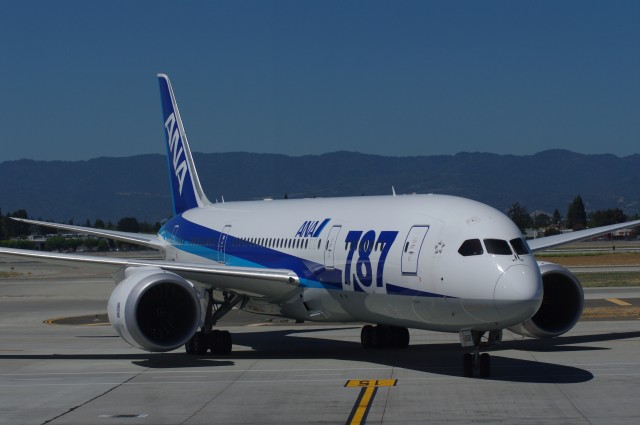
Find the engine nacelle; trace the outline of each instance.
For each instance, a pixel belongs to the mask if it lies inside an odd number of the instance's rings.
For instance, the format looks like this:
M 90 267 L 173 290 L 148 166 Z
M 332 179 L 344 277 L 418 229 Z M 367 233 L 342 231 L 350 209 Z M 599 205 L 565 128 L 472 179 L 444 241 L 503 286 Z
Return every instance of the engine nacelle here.
M 201 303 L 197 292 L 192 284 L 176 274 L 154 267 L 132 267 L 125 270 L 125 279 L 117 285 L 110 297 L 108 304 L 108 312 L 109 320 L 119 336 L 133 346 L 149 351 L 158 352 L 170 351 L 181 346 L 195 334 L 201 321 Z
M 543 282 L 543 299 L 540 308 L 529 320 L 508 329 L 513 332 L 525 336 L 540 338 L 556 337 L 570 330 L 579 321 L 584 305 L 584 293 L 578 280 L 569 270 L 557 264 L 545 262 L 538 262 Z

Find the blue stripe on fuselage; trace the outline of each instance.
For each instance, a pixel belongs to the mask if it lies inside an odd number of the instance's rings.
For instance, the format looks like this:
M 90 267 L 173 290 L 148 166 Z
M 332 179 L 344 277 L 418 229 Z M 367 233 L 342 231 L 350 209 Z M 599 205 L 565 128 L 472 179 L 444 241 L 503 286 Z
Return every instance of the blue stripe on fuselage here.
M 312 287 L 323 287 L 327 289 L 341 289 L 342 269 L 326 269 L 324 265 L 302 258 L 260 245 L 250 243 L 228 234 L 224 250 L 225 264 L 232 266 L 283 269 L 293 270 L 300 278 L 303 286 Z M 194 223 L 178 215 L 169 220 L 163 227 L 160 233 L 165 239 L 170 240 L 175 247 L 181 250 L 216 262 L 220 253 L 218 245 L 221 232 Z M 176 229 L 174 233 L 171 229 Z

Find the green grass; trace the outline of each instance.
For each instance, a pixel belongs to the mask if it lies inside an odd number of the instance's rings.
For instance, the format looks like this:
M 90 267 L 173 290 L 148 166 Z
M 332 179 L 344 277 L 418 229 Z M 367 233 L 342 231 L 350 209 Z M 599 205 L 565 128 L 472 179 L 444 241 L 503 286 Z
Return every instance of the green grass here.
M 560 258 L 577 257 L 594 257 L 606 255 L 612 255 L 616 252 L 569 252 L 565 253 L 561 252 L 541 252 L 539 253 L 535 253 L 535 258 L 556 257 Z M 638 253 L 623 253 L 626 254 L 631 254 L 635 255 Z
M 601 273 L 576 273 L 576 276 L 584 288 L 585 287 L 619 287 L 640 286 L 640 272 L 605 272 Z

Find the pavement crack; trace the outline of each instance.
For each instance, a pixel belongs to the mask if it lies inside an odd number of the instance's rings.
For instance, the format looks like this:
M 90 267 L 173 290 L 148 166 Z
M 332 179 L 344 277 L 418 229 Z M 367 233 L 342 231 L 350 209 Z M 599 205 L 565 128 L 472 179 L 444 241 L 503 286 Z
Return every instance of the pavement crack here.
M 45 425 L 50 423 L 78 409 L 96 400 L 101 397 L 126 384 L 134 379 L 139 376 L 143 372 L 140 372 L 121 383 L 90 399 L 78 405 L 73 407 L 62 413 L 52 418 L 45 421 L 40 425 Z

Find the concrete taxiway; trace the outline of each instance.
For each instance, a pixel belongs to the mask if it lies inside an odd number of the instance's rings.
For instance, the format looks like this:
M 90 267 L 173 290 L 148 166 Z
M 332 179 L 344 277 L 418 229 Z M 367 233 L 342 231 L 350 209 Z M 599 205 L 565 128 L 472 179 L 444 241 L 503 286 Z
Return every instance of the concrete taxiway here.
M 352 324 L 321 325 L 301 324 L 245 314 L 230 314 L 220 325 L 234 333 L 234 352 L 227 356 L 188 356 L 180 350 L 164 354 L 151 354 L 127 346 L 100 318 L 114 283 L 107 276 L 76 269 L 52 269 L 32 264 L 20 264 L 12 272 L 29 269 L 31 274 L 14 277 L 8 273 L 0 282 L 0 424 L 298 424 L 393 423 L 618 424 L 635 423 L 640 415 L 640 320 L 582 321 L 564 337 L 548 340 L 531 340 L 506 332 L 504 341 L 492 354 L 492 377 L 488 379 L 462 378 L 462 353 L 457 335 L 411 330 L 411 346 L 405 350 L 362 350 L 359 341 L 360 327 Z M 640 305 L 640 288 L 611 290 L 587 297 L 595 303 L 616 299 Z M 83 316 L 82 324 L 46 324 L 53 318 Z

